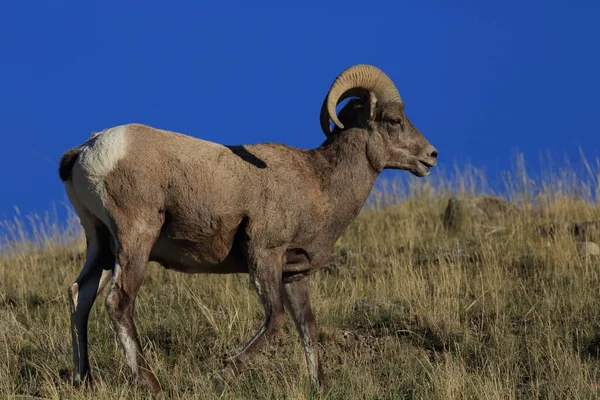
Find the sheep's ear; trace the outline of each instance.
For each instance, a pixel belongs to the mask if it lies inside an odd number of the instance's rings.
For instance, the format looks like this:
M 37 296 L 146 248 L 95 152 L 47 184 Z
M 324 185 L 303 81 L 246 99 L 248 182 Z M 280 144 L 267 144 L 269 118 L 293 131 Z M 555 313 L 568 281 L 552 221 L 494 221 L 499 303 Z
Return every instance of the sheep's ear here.
M 374 92 L 369 92 L 369 109 L 370 107 L 369 116 L 369 120 L 374 120 L 375 116 L 377 102 L 377 98 Z
M 371 165 L 376 171 L 380 172 L 384 169 L 385 165 L 385 161 L 384 156 L 386 152 L 385 149 L 385 143 L 383 142 L 382 135 L 377 134 L 367 135 L 367 157 Z

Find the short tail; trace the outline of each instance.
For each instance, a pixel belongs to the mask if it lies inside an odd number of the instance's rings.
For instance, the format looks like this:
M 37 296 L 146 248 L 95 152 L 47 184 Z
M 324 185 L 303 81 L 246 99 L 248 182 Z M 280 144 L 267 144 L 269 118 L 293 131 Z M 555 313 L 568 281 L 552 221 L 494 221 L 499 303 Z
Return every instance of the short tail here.
M 59 173 L 60 179 L 64 182 L 71 178 L 72 169 L 75 163 L 80 152 L 79 146 L 74 148 L 70 149 L 64 153 L 61 159 L 59 167 Z

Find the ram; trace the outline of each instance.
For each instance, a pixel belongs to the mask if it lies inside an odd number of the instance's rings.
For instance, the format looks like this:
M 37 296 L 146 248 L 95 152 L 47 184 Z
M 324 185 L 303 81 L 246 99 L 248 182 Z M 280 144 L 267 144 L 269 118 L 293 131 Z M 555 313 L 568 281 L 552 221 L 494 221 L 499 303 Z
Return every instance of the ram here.
M 304 348 L 309 377 L 314 386 L 323 386 L 324 380 L 317 345 L 317 327 L 309 300 L 309 275 L 323 267 L 335 242 L 363 207 L 378 175 L 386 168 L 407 170 L 419 177 L 428 175 L 437 160 L 437 152 L 404 115 L 404 104 L 393 82 L 377 67 L 362 64 L 350 67 L 337 77 L 326 96 L 320 114 L 321 126 L 327 138 L 322 145 L 312 150 L 301 150 L 273 143 L 238 146 L 226 146 L 175 133 L 136 124 L 114 127 L 95 134 L 83 144 L 66 152 L 62 157 L 59 173 L 85 232 L 87 243 L 86 261 L 79 276 L 69 289 L 74 370 L 74 382 L 91 381 L 88 353 L 87 326 L 90 309 L 97 295 L 110 282 L 105 304 L 135 380 L 142 378 L 151 389 L 161 391 L 160 384 L 144 358 L 134 322 L 134 304 L 149 261 L 156 261 L 166 268 L 187 273 L 248 273 L 259 297 L 265 314 L 262 326 L 239 354 L 227 360 L 222 375 L 229 380 L 240 373 L 265 342 L 279 331 L 284 320 L 284 304 L 293 318 Z M 336 105 L 350 98 L 337 117 Z

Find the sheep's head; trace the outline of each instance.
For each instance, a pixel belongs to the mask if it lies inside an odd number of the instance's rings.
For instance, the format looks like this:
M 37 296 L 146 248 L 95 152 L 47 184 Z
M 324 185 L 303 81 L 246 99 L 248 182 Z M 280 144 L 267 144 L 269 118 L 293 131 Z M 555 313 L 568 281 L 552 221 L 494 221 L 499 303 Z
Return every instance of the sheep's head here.
M 411 123 L 404 113 L 404 104 L 395 86 L 389 77 L 376 67 L 364 64 L 350 67 L 337 77 L 324 100 L 321 112 L 321 126 L 327 137 L 349 128 L 358 127 L 368 130 L 369 139 L 367 150 L 370 162 L 378 170 L 389 168 L 407 170 L 417 176 L 426 176 L 437 162 L 437 151 Z M 337 104 L 349 97 L 355 97 L 340 112 L 338 117 L 335 109 Z M 336 127 L 332 133 L 329 123 L 330 118 Z

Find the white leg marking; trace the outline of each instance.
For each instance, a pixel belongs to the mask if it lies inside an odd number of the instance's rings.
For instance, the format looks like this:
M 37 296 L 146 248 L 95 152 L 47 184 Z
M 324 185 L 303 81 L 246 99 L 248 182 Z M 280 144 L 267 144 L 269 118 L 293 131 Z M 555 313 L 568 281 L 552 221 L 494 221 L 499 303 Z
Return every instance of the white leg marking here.
M 257 292 L 260 300 L 262 305 L 263 302 L 263 298 L 262 289 L 260 282 L 256 276 L 252 276 L 252 281 L 255 286 Z
M 96 294 L 97 295 L 100 293 L 111 280 L 112 274 L 112 270 L 103 270 L 98 287 Z
M 311 381 L 318 383 L 318 358 L 317 353 L 314 348 L 314 345 L 309 334 L 308 328 L 303 321 L 301 327 L 303 338 L 303 345 L 306 357 L 307 365 Z
M 115 320 L 115 330 L 124 349 L 126 360 L 132 371 L 133 375 L 137 378 L 139 375 L 139 366 L 137 362 L 137 347 L 134 339 L 127 327 L 123 325 L 123 321 Z M 106 300 L 109 307 L 114 308 L 118 307 L 117 299 L 113 298 L 116 295 L 114 290 L 117 284 L 118 279 L 121 273 L 121 269 L 120 264 L 116 261 L 112 274 L 111 290 L 108 295 Z M 104 272 L 103 275 L 101 279 L 104 279 Z
M 139 375 L 139 366 L 137 362 L 137 348 L 136 344 L 129 331 L 126 330 L 123 326 L 119 326 L 118 331 L 119 331 L 119 335 L 123 345 L 127 362 L 131 369 L 134 376 Z
M 78 303 L 79 285 L 75 282 L 74 284 L 70 286 L 69 291 L 70 298 L 71 312 L 75 314 L 77 306 Z
M 117 262 L 116 261 L 115 266 L 112 272 L 112 276 L 111 289 L 115 285 L 117 280 L 121 273 L 121 268 L 119 263 Z
M 121 272 L 121 268 L 118 262 L 116 262 L 114 267 L 112 271 L 112 275 L 111 286 L 106 298 L 106 305 L 111 309 L 116 309 L 118 306 L 118 300 L 114 298 L 116 294 L 114 290 L 116 283 L 117 279 Z

